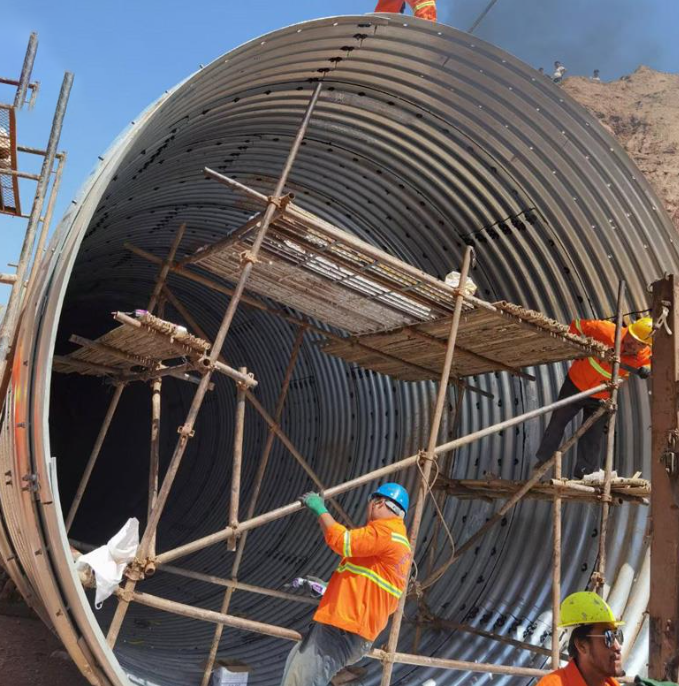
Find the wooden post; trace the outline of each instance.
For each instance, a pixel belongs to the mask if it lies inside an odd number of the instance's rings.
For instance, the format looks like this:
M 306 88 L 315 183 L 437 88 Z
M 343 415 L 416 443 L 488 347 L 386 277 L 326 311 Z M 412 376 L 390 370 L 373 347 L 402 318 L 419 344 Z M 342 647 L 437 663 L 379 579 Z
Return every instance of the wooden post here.
M 554 495 L 553 506 L 553 558 L 552 581 L 552 603 L 553 607 L 552 628 L 552 669 L 557 670 L 560 666 L 560 649 L 559 634 L 561 591 L 561 532 L 562 516 L 561 499 L 557 488 Z M 562 453 L 558 450 L 555 454 L 554 467 L 554 478 L 558 480 L 562 479 Z
M 617 300 L 617 309 L 615 339 L 615 359 L 612 366 L 610 402 L 610 415 L 608 423 L 607 444 L 605 468 L 604 491 L 602 495 L 602 505 L 597 569 L 592 576 L 592 583 L 595 590 L 603 595 L 605 580 L 606 552 L 606 546 L 611 497 L 611 484 L 615 443 L 615 428 L 617 412 L 618 383 L 622 337 L 623 317 L 623 303 L 625 292 L 625 281 L 620 281 Z
M 424 459 L 415 507 L 409 535 L 412 551 L 412 556 L 408 563 L 406 573 L 406 586 L 393 617 L 383 668 L 381 686 L 388 686 L 391 681 L 395 652 L 397 647 L 407 596 L 407 584 L 414 556 L 425 504 L 430 486 L 429 482 L 433 465 L 439 430 L 448 391 L 448 384 L 463 305 L 463 294 L 471 265 L 473 253 L 471 247 L 467 247 L 462 266 L 457 295 L 455 301 L 455 307 L 448 338 L 448 345 L 440 381 L 435 409 L 431 424 L 427 452 L 422 456 Z
M 245 387 L 241 384 L 237 384 L 237 396 L 234 435 L 232 478 L 230 497 L 229 516 L 229 526 L 235 529 L 238 525 L 243 448 L 245 412 Z M 227 549 L 231 551 L 236 551 L 236 538 L 234 537 L 227 542 Z M 242 367 L 238 370 L 245 375 L 248 368 Z
M 281 421 L 285 402 L 306 330 L 306 326 L 300 326 L 294 342 L 274 413 L 274 421 L 278 426 Z M 247 512 L 246 519 L 250 519 L 254 516 L 266 469 L 276 435 L 270 426 L 267 438 L 260 460 Z M 207 686 L 213 669 L 223 630 L 222 624 L 217 624 L 213 638 L 201 685 Z M 231 572 L 231 578 L 236 581 L 242 561 L 247 540 L 248 532 L 244 531 L 239 541 Z M 224 614 L 228 613 L 232 597 L 236 588 L 232 587 L 226 590 L 220 611 Z
M 70 529 L 90 478 L 117 407 L 122 393 L 125 387 L 125 383 L 117 383 L 105 417 L 91 453 L 87 464 L 65 522 L 65 526 L 67 533 Z
M 180 436 L 169 464 L 154 507 L 149 518 L 137 552 L 137 560 L 145 565 L 152 539 L 155 533 L 189 440 L 194 434 L 194 425 L 208 388 L 215 364 L 218 360 L 251 271 L 256 261 L 272 218 L 277 210 L 283 190 L 307 129 L 312 114 L 319 97 L 322 85 L 319 80 L 314 90 L 273 195 L 269 201 L 256 237 L 249 253 L 243 256 L 242 268 L 237 285 L 224 315 L 208 358 L 209 363 L 197 389 L 184 424 L 177 429 Z M 109 646 L 113 647 L 127 611 L 128 603 L 120 600 L 109 629 L 107 639 Z M 131 592 L 136 586 L 136 581 L 132 581 L 125 589 Z M 237 379 L 249 383 L 252 379 Z
M 664 311 L 667 325 L 660 325 L 654 337 L 651 410 L 652 426 L 651 476 L 652 482 L 651 511 L 651 568 L 650 599 L 648 609 L 650 622 L 649 643 L 649 675 L 652 679 L 677 681 L 679 662 L 679 391 L 679 282 L 674 274 L 653 284 L 653 314 L 655 325 L 661 324 Z

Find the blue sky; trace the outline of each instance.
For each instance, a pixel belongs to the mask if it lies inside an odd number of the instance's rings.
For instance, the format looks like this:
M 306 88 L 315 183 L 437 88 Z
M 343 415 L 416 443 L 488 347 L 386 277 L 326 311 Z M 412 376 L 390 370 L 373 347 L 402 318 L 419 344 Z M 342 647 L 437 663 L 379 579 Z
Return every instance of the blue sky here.
M 0 43 L 0 75 L 17 79 L 30 32 L 38 31 L 40 41 L 34 76 L 42 85 L 36 109 L 18 113 L 20 143 L 44 148 L 64 70 L 74 71 L 75 80 L 60 148 L 68 151 L 68 161 L 55 217 L 57 221 L 98 158 L 120 131 L 158 95 L 221 54 L 250 39 L 283 26 L 323 16 L 372 12 L 375 0 L 291 0 L 282 3 L 271 0 L 204 0 L 200 3 L 150 0 L 99 2 L 79 0 L 24 0 L 20 3 L 5 3 L 2 12 L 3 39 Z M 679 72 L 679 0 L 499 0 L 476 32 L 482 38 L 489 40 L 536 67 L 550 68 L 556 58 L 567 66 L 570 74 L 588 75 L 597 67 L 607 81 L 631 72 L 642 63 L 663 71 Z M 467 30 L 489 0 L 438 0 L 440 21 Z M 5 265 L 17 259 L 26 222 L 0 215 L 0 271 L 14 271 Z M 26 212 L 30 207 L 34 183 L 23 182 L 23 203 Z M 0 102 L 11 102 L 13 94 L 8 87 L 0 86 Z M 36 160 L 23 156 L 23 170 L 36 171 Z M 0 303 L 6 302 L 9 287 L 0 286 Z

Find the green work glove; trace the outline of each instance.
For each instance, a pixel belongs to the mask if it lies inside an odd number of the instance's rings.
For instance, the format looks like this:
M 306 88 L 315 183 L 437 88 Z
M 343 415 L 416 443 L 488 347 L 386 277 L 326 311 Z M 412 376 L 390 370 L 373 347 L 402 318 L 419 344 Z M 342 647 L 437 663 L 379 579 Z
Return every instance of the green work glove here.
M 637 676 L 634 683 L 639 684 L 645 686 L 671 686 L 676 682 L 664 681 L 657 681 L 652 679 L 644 678 Z
M 301 503 L 314 513 L 317 517 L 329 512 L 325 506 L 323 497 L 314 492 L 308 492 L 300 498 Z

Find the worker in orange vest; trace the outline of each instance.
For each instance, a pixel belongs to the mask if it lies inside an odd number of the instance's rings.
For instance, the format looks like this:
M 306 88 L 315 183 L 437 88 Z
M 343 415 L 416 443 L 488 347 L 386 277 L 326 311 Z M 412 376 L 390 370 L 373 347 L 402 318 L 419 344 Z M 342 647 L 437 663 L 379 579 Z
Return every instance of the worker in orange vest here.
M 543 677 L 536 686 L 619 686 L 615 677 L 624 675 L 621 660 L 621 649 L 624 637 L 620 627 L 623 623 L 616 620 L 614 613 L 605 601 L 595 593 L 586 591 L 573 593 L 562 602 L 560 615 L 561 619 L 560 628 L 572 628 L 568 646 L 568 652 L 571 659 L 566 667 L 557 670 Z
M 406 0 L 412 9 L 415 16 L 426 20 L 437 21 L 436 0 Z M 374 11 L 380 13 L 401 13 L 404 11 L 406 2 L 403 0 L 379 0 Z
M 407 586 L 406 576 L 411 556 L 411 550 L 404 523 L 409 503 L 408 493 L 400 484 L 386 483 L 373 492 L 368 503 L 366 527 L 351 530 L 335 521 L 326 508 L 322 497 L 316 493 L 307 493 L 299 500 L 316 515 L 328 546 L 341 557 L 341 562 L 331 577 L 309 629 L 301 642 L 294 647 L 288 656 L 281 684 L 285 686 L 326 686 L 341 669 L 357 662 L 369 652 L 373 642 L 385 627 Z
M 653 322 L 649 316 L 636 321 L 622 331 L 620 376 L 624 378 L 631 372 L 646 379 L 650 374 Z M 566 426 L 582 411 L 584 422 L 598 410 L 602 401 L 610 397 L 609 391 L 605 390 L 594 395 L 563 407 L 554 411 L 536 454 L 538 467 L 549 459 L 560 446 Z M 573 361 L 559 394 L 560 400 L 590 389 L 611 380 L 612 368 L 610 363 L 592 356 Z M 609 417 L 604 415 L 578 440 L 577 459 L 573 473 L 574 478 L 581 479 L 584 475 L 599 470 L 601 463 L 602 441 Z M 575 319 L 570 326 L 570 332 L 592 338 L 610 347 L 614 346 L 615 324 L 609 321 Z

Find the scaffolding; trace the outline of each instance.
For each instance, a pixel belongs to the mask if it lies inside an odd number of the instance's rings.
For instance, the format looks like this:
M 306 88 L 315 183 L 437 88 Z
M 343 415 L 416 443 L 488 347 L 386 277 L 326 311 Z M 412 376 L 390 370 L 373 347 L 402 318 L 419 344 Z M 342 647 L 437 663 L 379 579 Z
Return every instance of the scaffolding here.
M 38 44 L 37 33 L 31 33 L 19 80 L 0 76 L 0 84 L 15 89 L 12 104 L 0 102 L 0 213 L 27 220 L 23 243 L 14 274 L 0 274 L 0 283 L 10 285 L 11 290 L 0 328 L 0 392 L 4 398 L 6 394 L 13 351 L 13 341 L 21 315 L 25 297 L 34 281 L 45 251 L 45 247 L 66 160 L 66 153 L 58 151 L 60 137 L 73 78 L 70 72 L 65 73 L 58 99 L 47 146 L 44 150 L 18 144 L 19 139 L 16 113 L 26 105 L 31 110 L 35 104 L 40 84 L 31 80 Z M 34 181 L 36 185 L 30 212 L 26 214 L 22 211 L 19 179 Z M 37 174 L 21 171 L 21 154 L 42 157 L 41 171 Z
M 551 500 L 553 508 L 553 619 L 551 651 L 486 632 L 489 638 L 550 655 L 555 669 L 561 660 L 558 632 L 561 585 L 561 512 L 564 501 L 601 504 L 599 554 L 590 586 L 602 594 L 606 570 L 606 544 L 610 507 L 623 502 L 646 506 L 651 486 L 637 474 L 628 479 L 613 479 L 613 442 L 619 378 L 624 281 L 618 291 L 615 349 L 569 332 L 568 328 L 537 312 L 504 302 L 490 303 L 469 294 L 465 288 L 473 263 L 473 249 L 467 248 L 455 288 L 293 204 L 294 196 L 283 192 L 321 92 L 322 82 L 318 80 L 273 194 L 268 196 L 207 168 L 204 175 L 226 186 L 251 203 L 256 213 L 246 224 L 223 239 L 180 260 L 175 259 L 186 226 L 179 227 L 167 257 L 156 256 L 133 245 L 124 244 L 133 253 L 160 267 L 147 310 L 113 314 L 120 325 L 94 341 L 72 335 L 78 350 L 55 359 L 55 371 L 108 377 L 116 389 L 66 520 L 70 529 L 125 385 L 135 381 L 151 382 L 151 438 L 147 522 L 134 563 L 128 566 L 124 587 L 117 590 L 118 603 L 106 639 L 113 648 L 131 602 L 216 625 L 202 684 L 207 685 L 215 662 L 224 626 L 294 641 L 302 637 L 294 630 L 228 614 L 236 590 L 312 604 L 310 600 L 273 589 L 259 588 L 238 579 L 249 531 L 304 509 L 300 501 L 254 516 L 274 440 L 280 440 L 346 524 L 353 523 L 336 498 L 343 493 L 415 466 L 420 474 L 409 530 L 410 545 L 415 552 L 425 507 L 430 497 L 439 511 L 442 497 L 504 499 L 502 507 L 461 545 L 455 545 L 448 560 L 435 570 L 431 553 L 426 577 L 401 595 L 385 649 L 373 649 L 368 656 L 383 663 L 382 686 L 390 683 L 394 663 L 517 676 L 543 676 L 544 670 L 505 665 L 466 662 L 416 654 L 418 637 L 412 654 L 397 651 L 406 600 L 419 597 L 418 624 L 451 628 L 451 623 L 433 616 L 426 606 L 426 590 L 440 579 L 452 564 L 525 497 Z M 281 418 L 297 359 L 307 331 L 322 335 L 324 352 L 402 380 L 438 379 L 438 390 L 426 449 L 333 487 L 323 483 L 281 427 Z M 225 528 L 160 554 L 155 549 L 156 531 L 214 372 L 232 378 L 237 391 L 230 504 Z M 522 378 L 533 378 L 520 368 L 592 356 L 612 363 L 611 381 L 441 444 L 437 442 L 450 383 L 459 387 L 457 417 L 462 392 L 483 392 L 464 381 L 471 374 L 504 371 Z M 527 481 L 455 480 L 439 476 L 438 460 L 451 462 L 456 449 L 605 390 L 611 396 Z M 242 305 L 268 312 L 295 325 L 297 332 L 273 414 L 269 414 L 251 391 L 258 382 L 250 371 L 231 366 L 221 353 L 237 308 Z M 161 383 L 167 374 L 198 384 L 161 485 L 159 478 L 158 430 L 161 418 Z M 564 479 L 561 468 L 562 456 L 598 421 L 607 415 L 609 427 L 604 476 L 599 484 Z M 226 588 L 219 612 L 156 597 L 137 589 L 138 584 L 157 571 L 210 583 Z M 231 296 L 213 342 L 199 326 L 188 309 L 167 284 L 171 273 Z M 265 421 L 269 429 L 244 517 L 240 518 L 241 471 L 245 407 L 248 402 Z M 225 543 L 235 552 L 230 580 L 173 566 L 175 560 L 218 543 Z M 186 328 L 164 319 L 165 304 L 170 304 L 183 319 Z M 193 265 L 213 274 L 219 281 L 192 270 Z M 455 625 L 454 629 L 479 633 L 474 627 Z M 334 332 L 316 325 L 314 320 L 334 328 Z M 294 308 L 301 316 L 290 315 L 286 308 Z M 437 525 L 448 528 L 440 515 Z M 269 305 L 272 298 L 283 307 Z M 553 479 L 543 481 L 552 469 Z M 90 546 L 72 541 L 77 548 Z

